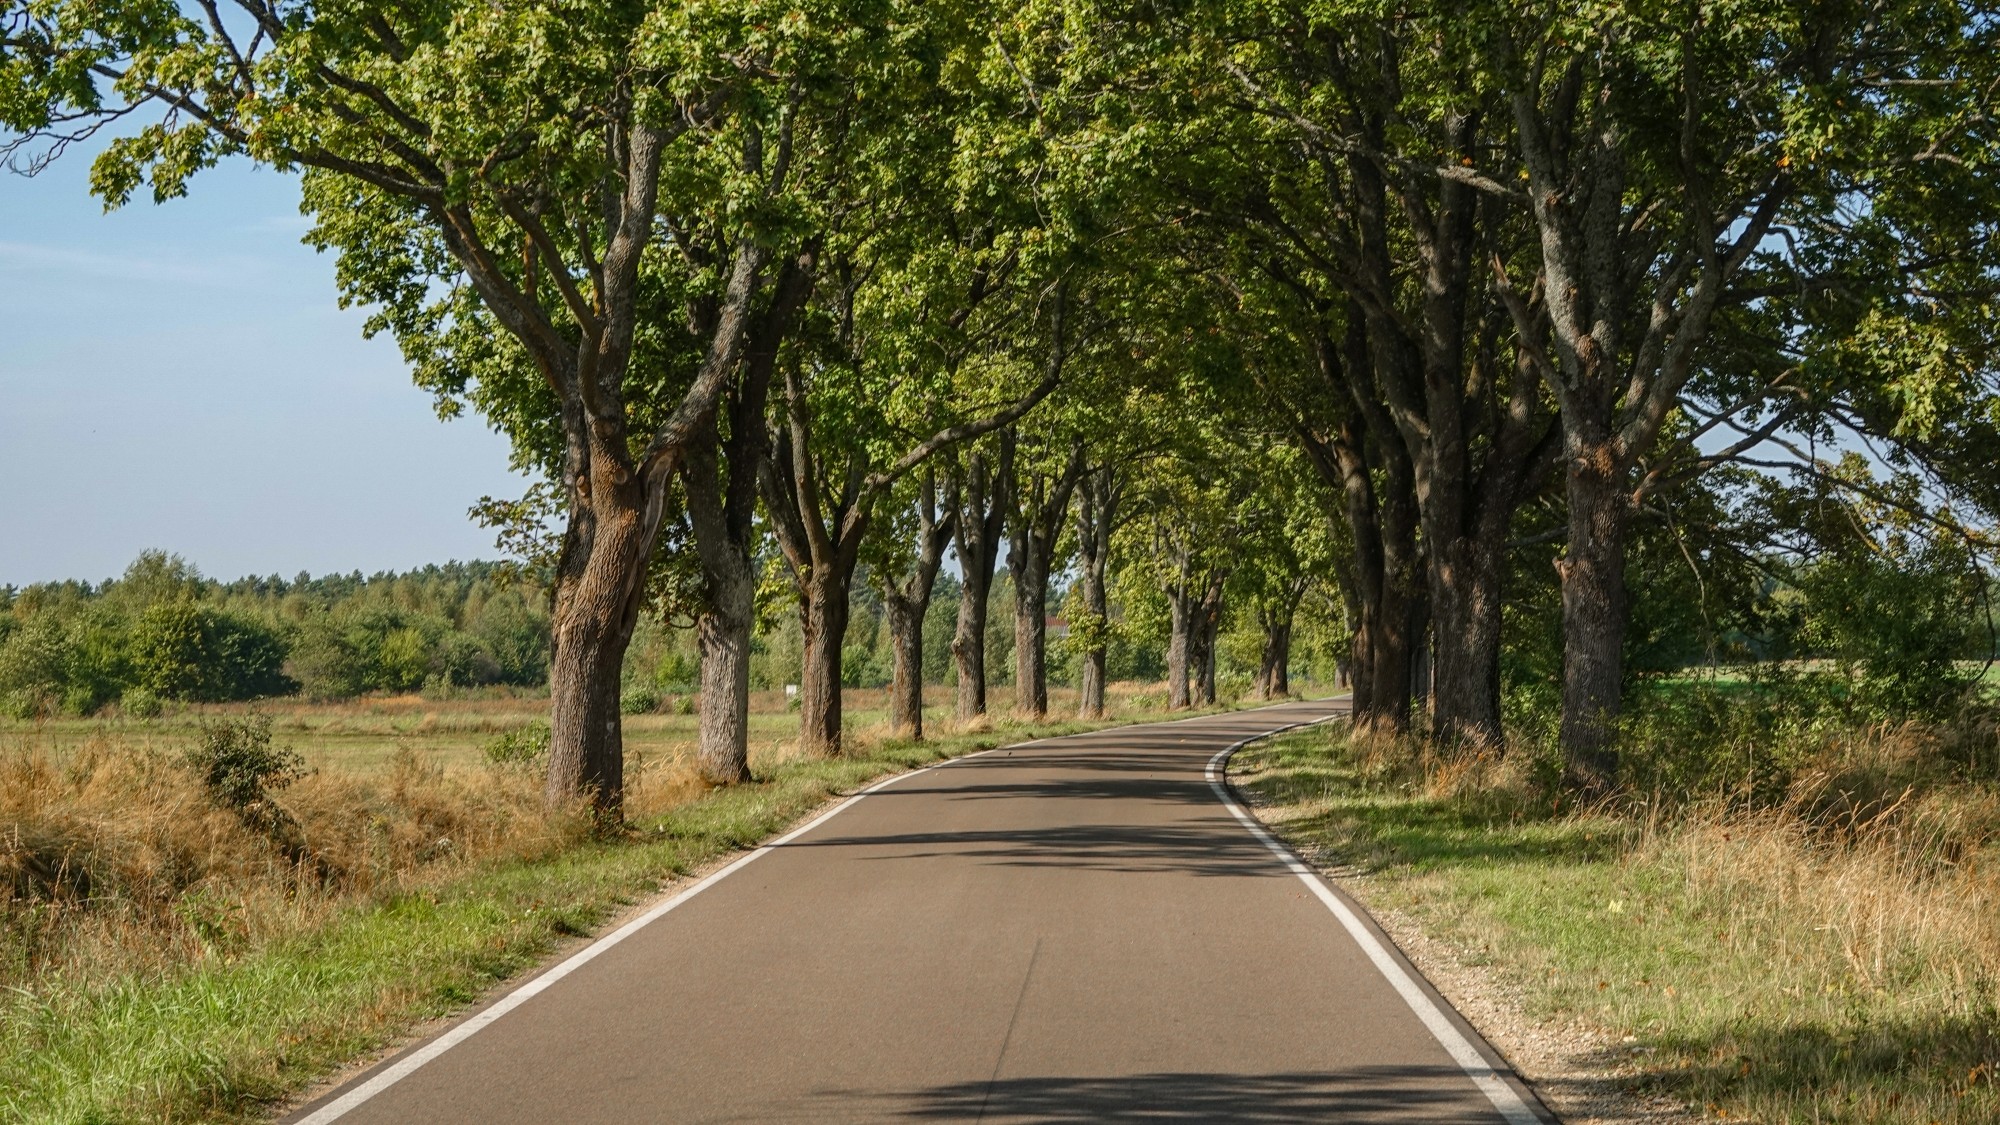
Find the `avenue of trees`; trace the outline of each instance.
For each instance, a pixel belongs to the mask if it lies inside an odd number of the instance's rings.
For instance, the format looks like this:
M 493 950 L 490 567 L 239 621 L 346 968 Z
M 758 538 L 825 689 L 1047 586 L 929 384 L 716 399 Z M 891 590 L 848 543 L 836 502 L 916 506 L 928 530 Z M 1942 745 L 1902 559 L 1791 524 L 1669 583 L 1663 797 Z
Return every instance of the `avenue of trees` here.
M 796 615 L 803 745 L 839 755 L 857 604 L 886 636 L 895 725 L 921 737 L 921 684 L 951 659 L 959 720 L 1003 704 L 1039 716 L 1055 660 L 1097 715 L 1120 637 L 1156 636 L 1173 705 L 1213 703 L 1220 666 L 1251 666 L 1259 695 L 1287 693 L 1294 635 L 1337 634 L 1360 728 L 1497 751 L 1546 728 L 1566 786 L 1597 793 L 1620 783 L 1620 738 L 1634 685 L 1728 662 L 1799 671 L 1849 717 L 1940 716 L 1964 698 L 1993 650 L 1986 556 L 2000 499 L 2000 397 L 1994 356 L 2000 19 L 1981 5 L 1937 0 L 1644 4 L 1290 0 L 742 0 L 725 4 L 12 0 L 0 17 L 0 141 L 16 171 L 87 154 L 107 205 L 198 191 L 203 167 L 239 158 L 299 173 L 315 246 L 336 255 L 341 300 L 367 307 L 447 413 L 470 410 L 512 439 L 516 463 L 544 481 L 524 499 L 483 506 L 549 588 L 550 796 L 619 811 L 628 649 L 658 621 L 690 627 L 697 651 L 668 678 L 699 694 L 702 774 L 717 785 L 746 780 L 746 714 L 762 615 Z M 989 692 L 1004 631 L 1011 701 Z

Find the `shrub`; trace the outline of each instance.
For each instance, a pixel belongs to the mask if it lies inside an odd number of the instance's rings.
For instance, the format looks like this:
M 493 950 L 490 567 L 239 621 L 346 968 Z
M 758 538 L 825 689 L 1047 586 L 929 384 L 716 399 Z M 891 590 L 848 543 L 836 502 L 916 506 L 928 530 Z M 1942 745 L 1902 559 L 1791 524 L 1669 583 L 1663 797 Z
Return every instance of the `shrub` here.
M 547 756 L 551 739 L 550 726 L 544 721 L 537 721 L 500 734 L 486 744 L 484 751 L 489 762 L 503 766 L 529 766 L 537 763 Z
M 638 684 L 626 689 L 621 698 L 621 710 L 623 714 L 630 715 L 648 714 L 659 710 L 662 698 L 660 694 L 651 684 Z
M 120 700 L 120 709 L 125 715 L 135 718 L 153 718 L 162 714 L 163 706 L 159 696 L 149 689 L 141 686 L 133 686 L 124 692 Z
M 244 812 L 269 801 L 271 791 L 286 786 L 304 774 L 303 759 L 291 749 L 273 746 L 269 716 L 254 715 L 206 722 L 202 725 L 196 746 L 186 758 L 212 800 L 225 807 Z

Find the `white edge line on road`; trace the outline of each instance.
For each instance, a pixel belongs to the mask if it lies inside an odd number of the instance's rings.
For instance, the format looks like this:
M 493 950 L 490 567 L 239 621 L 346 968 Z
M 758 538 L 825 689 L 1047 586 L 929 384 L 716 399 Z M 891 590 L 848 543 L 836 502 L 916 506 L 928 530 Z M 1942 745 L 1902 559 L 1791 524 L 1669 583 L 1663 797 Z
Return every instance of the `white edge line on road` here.
M 350 1113 L 568 975 L 736 871 L 816 827 L 878 790 L 937 768 L 1010 747 L 997 747 L 957 757 L 885 778 L 852 795 L 813 819 L 754 849 L 602 937 L 488 1007 L 471 1016 L 306 1117 L 299 1119 L 296 1125 L 326 1125 Z
M 1400 962 L 1341 898 L 1334 893 L 1316 873 L 1278 840 L 1234 799 L 1226 784 L 1224 771 L 1229 757 L 1248 744 L 1292 730 L 1318 725 L 1345 716 L 1339 713 L 1246 738 L 1218 752 L 1208 763 L 1205 777 L 1224 806 L 1324 904 L 1450 1056 L 1510 1125 L 1543 1125 L 1543 1118 L 1534 1112 L 1438 1007 Z
M 294 1125 L 327 1125 L 350 1113 L 568 975 L 736 871 L 815 828 L 872 793 L 911 777 L 996 751 L 1025 747 L 1051 740 L 1046 738 L 974 752 L 887 777 L 852 795 L 813 819 L 754 849 L 590 944 L 553 968 L 527 982 L 307 1116 L 299 1119 Z M 1221 712 L 1141 726 L 1169 725 L 1204 718 L 1254 713 L 1255 708 L 1241 712 Z M 1304 724 L 1294 724 L 1235 744 L 1224 755 L 1251 741 Z M 1210 762 L 1210 783 L 1214 784 L 1215 761 Z

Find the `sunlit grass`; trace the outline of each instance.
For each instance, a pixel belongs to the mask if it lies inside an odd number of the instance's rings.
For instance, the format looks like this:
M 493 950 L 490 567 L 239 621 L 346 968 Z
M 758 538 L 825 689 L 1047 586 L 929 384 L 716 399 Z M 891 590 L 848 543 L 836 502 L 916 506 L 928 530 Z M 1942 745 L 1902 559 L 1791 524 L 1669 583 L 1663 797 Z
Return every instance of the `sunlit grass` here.
M 1241 754 L 1232 772 L 1286 836 L 1326 865 L 1364 872 L 1363 893 L 1377 907 L 1401 911 L 1517 988 L 1531 1013 L 1558 1025 L 1581 1019 L 1623 1042 L 1641 1076 L 1631 1084 L 1719 1116 L 1770 1122 L 1874 1122 L 1988 1125 L 2000 1117 L 1993 1081 L 2000 1062 L 2000 868 L 1990 832 L 1993 790 L 1981 787 L 1932 793 L 1929 807 L 1867 823 L 1816 822 L 1800 805 L 1752 811 L 1696 804 L 1663 816 L 1555 815 L 1516 768 L 1505 763 L 1394 765 L 1391 752 L 1361 750 L 1316 731 L 1287 737 Z M 1962 847 L 1943 849 L 1916 837 L 1926 824 L 1925 832 L 1960 832 Z

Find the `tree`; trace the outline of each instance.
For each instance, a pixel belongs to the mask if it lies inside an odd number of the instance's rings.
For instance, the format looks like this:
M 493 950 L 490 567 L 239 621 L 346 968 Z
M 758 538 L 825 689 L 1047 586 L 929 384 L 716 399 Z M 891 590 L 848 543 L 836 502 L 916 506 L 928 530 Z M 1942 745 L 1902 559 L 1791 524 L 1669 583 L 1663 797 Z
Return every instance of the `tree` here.
M 1627 603 L 1623 554 L 1632 504 L 1660 481 L 1650 475 L 1665 427 L 1704 372 L 1734 367 L 1710 342 L 1718 322 L 1732 309 L 1751 310 L 1768 296 L 1823 284 L 1798 268 L 1812 262 L 1781 247 L 1873 237 L 1881 228 L 1847 219 L 1899 181 L 1930 181 L 1942 144 L 1974 148 L 1992 138 L 1990 69 L 1997 27 L 1960 6 L 1915 0 L 1876 8 L 1829 9 L 1805 4 L 1724 5 L 1683 14 L 1596 7 L 1531 9 L 1494 5 L 1479 11 L 1478 64 L 1507 107 L 1510 134 L 1473 163 L 1482 184 L 1524 187 L 1536 237 L 1528 277 L 1495 267 L 1500 292 L 1533 363 L 1558 403 L 1564 437 L 1568 536 L 1561 563 L 1564 634 L 1563 747 L 1576 783 L 1600 789 L 1613 781 Z M 1794 393 L 1790 377 L 1758 384 L 1713 414 L 1731 418 Z M 1694 459 L 1709 464 L 1756 448 L 1790 418 L 1780 409 L 1723 451 Z M 1462 27 L 1467 15 L 1456 7 L 1435 17 Z
M 339 251 L 343 296 L 380 306 L 369 327 L 394 331 L 424 384 L 448 405 L 469 401 L 515 440 L 517 460 L 559 478 L 565 529 L 554 577 L 550 798 L 588 793 L 603 817 L 619 815 L 623 778 L 617 683 L 671 486 L 733 377 L 781 246 L 818 123 L 838 117 L 854 92 L 832 77 L 889 52 L 888 3 L 818 3 L 808 19 L 794 5 L 703 8 L 551 4 L 528 9 L 440 3 L 398 8 L 283 9 L 260 0 L 240 0 L 237 15 L 134 4 L 13 4 L 5 16 L 5 123 L 22 134 L 11 154 L 39 162 L 94 134 L 145 122 L 112 140 L 94 167 L 94 189 L 115 206 L 148 181 L 157 200 L 182 194 L 193 172 L 231 154 L 306 173 L 306 207 L 315 215 L 314 244 Z M 688 315 L 681 326 L 639 322 L 661 265 Z M 675 269 L 656 252 L 661 231 L 681 260 Z
M 952 648 L 956 667 L 956 715 L 962 723 L 986 713 L 986 626 L 988 601 L 1008 515 L 1013 503 L 1015 444 L 1012 430 L 1004 431 L 992 449 L 974 446 L 963 457 L 956 485 L 960 505 L 954 527 L 954 547 L 960 573 L 961 589 Z
M 1017 714 L 1038 720 L 1047 713 L 1046 629 L 1049 582 L 1069 510 L 1071 496 L 1085 468 L 1084 447 L 1080 441 L 1071 441 L 1066 456 L 1058 444 L 1029 440 L 1026 459 L 1017 459 L 1013 509 L 1009 519 L 1008 566 L 1014 589 L 1015 678 Z M 1045 434 L 1054 427 L 1039 427 Z
M 883 537 L 892 543 L 877 567 L 893 649 L 893 667 L 890 691 L 891 733 L 919 741 L 923 739 L 923 692 L 925 680 L 925 623 L 944 554 L 956 532 L 957 498 L 952 483 L 940 483 L 934 466 L 927 467 L 916 484 L 915 503 L 905 509 L 899 523 L 909 525 Z

